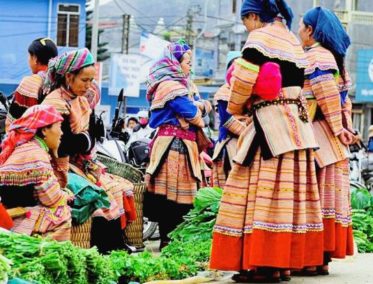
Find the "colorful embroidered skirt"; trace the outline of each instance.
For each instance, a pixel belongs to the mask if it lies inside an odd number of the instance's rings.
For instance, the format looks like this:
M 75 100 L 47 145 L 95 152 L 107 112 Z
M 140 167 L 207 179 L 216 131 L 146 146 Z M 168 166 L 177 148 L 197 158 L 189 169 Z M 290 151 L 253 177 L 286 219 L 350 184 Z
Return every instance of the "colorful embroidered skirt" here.
M 295 268 L 307 266 L 321 265 L 323 261 L 323 228 L 313 151 L 305 150 L 290 152 L 268 160 L 263 160 L 259 149 L 255 155 L 253 162 L 249 168 L 235 163 L 226 182 L 214 232 L 210 264 L 211 269 L 235 271 L 257 267 Z
M 195 195 L 198 188 L 198 181 L 194 176 L 191 167 L 187 149 L 183 141 L 178 138 L 175 138 L 172 143 L 168 152 L 166 152 L 163 158 L 164 162 L 161 162 L 153 176 L 147 175 L 146 179 L 147 185 L 147 191 L 159 195 L 165 195 L 168 200 L 183 204 L 192 204 Z M 152 155 L 156 155 L 156 153 L 152 153 Z
M 321 203 L 322 214 L 324 226 L 324 250 L 331 253 L 331 256 L 335 258 L 343 258 L 347 255 L 353 255 L 353 239 L 351 213 L 350 196 L 349 169 L 349 164 L 347 159 L 317 170 L 317 175 L 319 187 Z

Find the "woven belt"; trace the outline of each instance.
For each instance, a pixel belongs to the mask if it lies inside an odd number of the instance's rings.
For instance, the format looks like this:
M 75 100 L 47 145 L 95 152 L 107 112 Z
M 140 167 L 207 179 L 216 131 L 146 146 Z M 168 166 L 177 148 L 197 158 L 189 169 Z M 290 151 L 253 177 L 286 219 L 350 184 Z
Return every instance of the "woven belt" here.
M 284 98 L 280 98 L 270 101 L 264 101 L 257 104 L 254 104 L 248 111 L 249 116 L 253 116 L 254 112 L 264 107 L 275 105 L 283 105 L 294 104 L 298 106 L 299 116 L 300 119 L 304 122 L 308 122 L 308 114 L 305 106 L 301 99 L 297 98 L 297 99 Z

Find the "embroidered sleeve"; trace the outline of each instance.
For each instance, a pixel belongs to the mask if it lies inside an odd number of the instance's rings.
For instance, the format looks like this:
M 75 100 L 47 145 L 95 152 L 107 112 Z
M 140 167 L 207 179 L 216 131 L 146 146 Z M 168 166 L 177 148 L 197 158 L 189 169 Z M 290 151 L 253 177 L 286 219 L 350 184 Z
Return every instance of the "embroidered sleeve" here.
M 38 199 L 42 205 L 49 207 L 54 207 L 59 205 L 66 200 L 67 196 L 66 192 L 65 192 L 61 189 L 59 184 L 55 176 L 52 176 L 52 177 L 43 183 L 35 187 L 36 192 Z
M 355 131 L 353 127 L 352 118 L 352 103 L 349 97 L 347 96 L 344 104 L 342 107 L 342 112 L 343 124 L 345 128 L 354 133 L 355 133 Z
M 228 119 L 224 125 L 224 127 L 230 131 L 232 133 L 239 136 L 242 133 L 246 126 L 243 122 L 239 121 L 238 119 L 233 116 L 229 119 Z
M 231 90 L 230 99 L 228 105 L 228 112 L 232 114 L 242 114 L 246 105 L 246 103 L 252 94 L 253 87 L 256 81 L 258 74 L 259 70 L 259 66 L 255 65 L 244 59 L 240 58 L 233 63 L 235 64 L 233 74 L 231 81 Z
M 187 96 L 183 96 L 181 97 L 177 97 L 171 101 L 170 100 L 169 105 L 175 113 L 178 116 L 185 119 L 192 124 L 193 124 L 199 127 L 204 127 L 204 123 L 202 117 L 201 112 L 198 108 L 198 107 L 194 105 L 192 101 L 187 98 Z
M 323 114 L 334 135 L 337 136 L 341 133 L 343 129 L 342 120 L 342 115 L 340 94 L 337 86 L 335 78 L 332 71 L 322 71 L 318 68 L 314 73 L 309 76 L 311 85 L 312 91 Z

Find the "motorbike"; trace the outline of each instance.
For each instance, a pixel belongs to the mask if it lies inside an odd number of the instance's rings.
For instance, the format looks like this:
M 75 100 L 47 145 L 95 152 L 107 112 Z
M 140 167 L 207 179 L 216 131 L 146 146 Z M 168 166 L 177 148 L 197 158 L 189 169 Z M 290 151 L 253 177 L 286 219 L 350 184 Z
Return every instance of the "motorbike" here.
M 149 160 L 149 147 L 150 139 L 144 138 L 134 142 L 126 149 L 125 145 L 121 126 L 124 121 L 123 119 L 119 117 L 123 102 L 123 90 L 119 95 L 111 127 L 108 131 L 107 131 L 103 121 L 103 112 L 96 116 L 96 134 L 97 141 L 96 145 L 98 153 L 112 158 L 122 163 L 128 163 L 145 173 L 146 166 Z M 143 241 L 150 239 L 153 236 L 157 229 L 157 223 L 149 221 L 146 217 L 144 217 L 143 224 Z

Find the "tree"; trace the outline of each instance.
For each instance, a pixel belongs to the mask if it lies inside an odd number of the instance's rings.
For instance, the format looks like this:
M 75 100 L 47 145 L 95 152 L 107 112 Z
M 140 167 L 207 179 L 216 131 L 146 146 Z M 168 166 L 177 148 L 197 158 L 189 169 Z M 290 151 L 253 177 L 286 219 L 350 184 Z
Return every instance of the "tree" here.
M 110 58 L 110 56 L 106 47 L 108 44 L 108 42 L 101 42 L 100 40 L 100 36 L 104 31 L 103 29 L 99 29 L 98 34 L 98 40 L 97 57 L 97 61 L 100 62 L 100 61 L 104 61 L 109 58 Z M 86 46 L 89 50 L 91 48 L 92 30 L 92 24 L 90 23 L 92 19 L 93 15 L 93 11 L 88 9 L 86 9 Z

